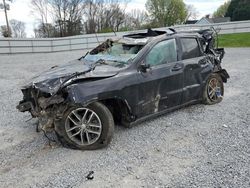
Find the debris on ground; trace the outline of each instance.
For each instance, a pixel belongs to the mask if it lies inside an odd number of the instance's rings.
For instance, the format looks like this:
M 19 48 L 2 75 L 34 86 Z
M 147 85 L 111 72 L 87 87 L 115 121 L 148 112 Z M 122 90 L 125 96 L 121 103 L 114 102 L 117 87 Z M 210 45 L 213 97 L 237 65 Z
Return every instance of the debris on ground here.
M 94 171 L 90 171 L 86 177 L 87 180 L 93 180 L 94 178 Z

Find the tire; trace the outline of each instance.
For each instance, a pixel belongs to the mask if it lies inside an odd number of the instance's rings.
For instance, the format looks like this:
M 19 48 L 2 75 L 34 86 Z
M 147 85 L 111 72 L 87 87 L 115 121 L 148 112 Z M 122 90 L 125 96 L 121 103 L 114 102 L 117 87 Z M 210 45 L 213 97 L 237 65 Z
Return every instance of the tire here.
M 203 103 L 206 104 L 210 105 L 214 104 L 219 103 L 222 101 L 224 94 L 224 87 L 222 79 L 220 75 L 215 73 L 214 73 L 210 75 L 206 83 L 203 93 Z M 213 93 L 212 91 L 213 89 Z
M 111 113 L 107 107 L 101 103 L 97 102 L 91 104 L 86 107 L 79 106 L 70 108 L 66 111 L 61 120 L 55 122 L 55 131 L 59 141 L 61 142 L 63 146 L 68 147 L 72 149 L 89 150 L 93 150 L 102 148 L 107 146 L 111 142 L 114 130 L 114 122 L 113 117 Z

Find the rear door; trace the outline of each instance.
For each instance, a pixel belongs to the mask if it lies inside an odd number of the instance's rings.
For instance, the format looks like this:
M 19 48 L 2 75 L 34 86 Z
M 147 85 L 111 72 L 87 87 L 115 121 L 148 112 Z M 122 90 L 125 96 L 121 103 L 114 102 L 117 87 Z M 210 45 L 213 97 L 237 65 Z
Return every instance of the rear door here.
M 153 46 L 144 59 L 142 63 L 150 65 L 150 69 L 144 72 L 140 71 L 138 75 L 139 80 L 140 84 L 140 90 L 139 95 L 140 103 L 139 103 L 142 114 L 140 115 L 142 116 L 154 113 L 176 106 L 180 105 L 182 95 L 183 75 L 183 67 L 182 63 L 178 61 L 176 39 L 169 39 L 160 42 Z
M 195 37 L 180 37 L 179 40 L 181 48 L 181 57 L 184 67 L 183 94 L 183 98 L 182 102 L 183 104 L 200 99 L 202 96 L 204 81 L 207 75 L 211 73 L 211 68 L 206 56 L 204 54 L 202 50 L 199 42 L 197 38 Z

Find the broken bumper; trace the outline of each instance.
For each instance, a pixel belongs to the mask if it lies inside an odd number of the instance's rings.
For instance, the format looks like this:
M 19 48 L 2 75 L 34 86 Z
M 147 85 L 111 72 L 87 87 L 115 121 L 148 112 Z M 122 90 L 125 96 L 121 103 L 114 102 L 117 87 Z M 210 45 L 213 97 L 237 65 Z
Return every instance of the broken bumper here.
M 21 112 L 32 111 L 30 110 L 34 109 L 32 102 L 29 101 L 29 102 L 20 101 L 19 105 L 16 106 L 17 109 Z

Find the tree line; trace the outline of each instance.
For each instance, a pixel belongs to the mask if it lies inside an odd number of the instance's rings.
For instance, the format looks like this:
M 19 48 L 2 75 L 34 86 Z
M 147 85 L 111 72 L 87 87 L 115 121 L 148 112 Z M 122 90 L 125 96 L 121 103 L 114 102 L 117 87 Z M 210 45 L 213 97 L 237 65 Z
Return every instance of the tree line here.
M 38 24 L 36 26 L 34 30 L 35 37 L 39 38 L 60 37 L 70 36 L 83 34 L 124 31 L 150 28 L 171 26 L 177 24 L 182 24 L 187 20 L 192 19 L 196 19 L 198 13 L 194 6 L 185 4 L 183 0 L 147 0 L 145 6 L 146 10 L 132 9 L 129 12 L 127 6 L 130 0 L 31 0 L 32 15 L 36 18 Z M 233 21 L 244 20 L 250 19 L 250 0 L 231 0 L 222 5 L 214 12 L 213 17 L 219 17 L 230 16 Z M 25 37 L 25 23 L 17 20 L 10 20 L 12 38 L 13 37 Z M 7 27 L 2 25 L 0 29 L 3 36 L 6 36 Z
M 230 17 L 231 19 L 231 21 L 235 21 L 250 20 L 250 0 L 229 0 L 222 5 L 214 12 L 213 17 Z
M 136 8 L 128 10 L 127 6 L 130 2 L 130 0 L 31 0 L 32 15 L 36 18 L 37 24 L 34 30 L 35 37 L 39 38 L 60 37 L 70 36 L 82 34 L 125 31 L 139 29 L 144 29 L 154 27 L 164 27 L 176 24 L 184 23 L 190 17 L 197 15 L 197 12 L 193 6 L 187 5 L 181 0 L 147 0 L 145 5 L 146 9 L 145 11 Z M 2 35 L 6 36 L 7 31 L 6 26 L 1 26 Z M 17 36 L 14 34 L 17 29 L 11 25 L 12 37 Z M 25 24 L 19 21 L 22 25 L 23 32 L 25 29 Z M 16 37 L 23 37 L 26 35 L 21 34 Z
M 146 11 L 135 9 L 127 11 L 128 0 L 32 0 L 32 7 L 34 15 L 38 18 L 39 24 L 35 31 L 35 37 L 60 37 L 76 35 L 87 33 L 93 33 L 114 32 L 148 28 L 151 27 L 163 27 L 182 23 L 195 14 L 195 10 L 193 6 L 188 6 L 181 0 L 148 0 L 146 3 Z

